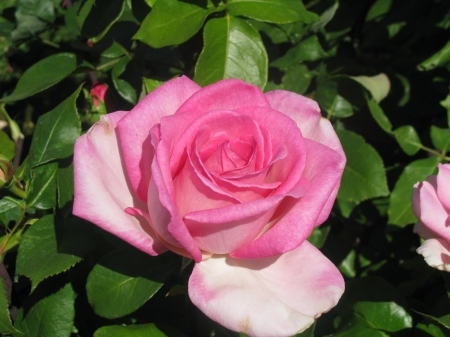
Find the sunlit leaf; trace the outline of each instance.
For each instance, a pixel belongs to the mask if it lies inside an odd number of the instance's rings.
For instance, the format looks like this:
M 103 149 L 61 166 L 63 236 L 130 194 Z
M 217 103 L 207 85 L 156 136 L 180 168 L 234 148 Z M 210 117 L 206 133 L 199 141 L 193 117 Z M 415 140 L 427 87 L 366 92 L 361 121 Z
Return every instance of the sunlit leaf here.
M 266 52 L 261 39 L 257 31 L 249 24 L 245 21 L 231 16 L 227 16 L 222 18 L 209 20 L 204 29 L 204 48 L 198 59 L 195 70 L 195 75 L 194 79 L 199 85 L 204 86 L 226 78 L 239 78 L 246 82 L 256 85 L 263 89 L 267 81 L 268 69 L 268 61 Z

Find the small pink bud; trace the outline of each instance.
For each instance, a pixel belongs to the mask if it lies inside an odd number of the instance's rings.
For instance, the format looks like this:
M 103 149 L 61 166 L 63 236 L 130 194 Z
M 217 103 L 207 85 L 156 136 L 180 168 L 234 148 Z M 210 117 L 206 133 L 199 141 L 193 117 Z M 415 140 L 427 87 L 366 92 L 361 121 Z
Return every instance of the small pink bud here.
M 113 111 L 114 109 L 114 105 L 111 98 L 109 91 L 109 88 L 104 84 L 96 82 L 97 83 L 94 83 L 90 91 L 90 94 L 93 100 L 95 106 L 98 107 L 100 106 L 100 102 L 104 102 L 104 103 L 106 107 L 109 111 Z

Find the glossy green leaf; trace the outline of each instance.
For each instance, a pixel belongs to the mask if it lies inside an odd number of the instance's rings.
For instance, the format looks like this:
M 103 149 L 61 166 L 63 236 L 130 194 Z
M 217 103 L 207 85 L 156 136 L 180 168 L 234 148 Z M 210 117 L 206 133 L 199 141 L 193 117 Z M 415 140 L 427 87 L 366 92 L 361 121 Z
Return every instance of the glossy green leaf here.
M 333 334 L 333 337 L 387 337 L 390 336 L 381 331 L 373 328 L 366 320 L 358 315 L 354 315 L 351 319 L 340 326 L 337 333 Z
M 186 2 L 175 0 L 158 0 L 154 5 L 151 11 L 144 20 L 140 28 L 133 38 L 140 40 L 153 47 L 160 48 L 165 46 L 181 44 L 186 41 L 199 31 L 203 24 L 208 14 L 215 10 L 214 6 L 210 9 L 202 7 L 200 3 Z
M 26 70 L 21 77 L 15 89 L 11 95 L 1 98 L 0 102 L 8 102 L 17 101 L 26 98 L 44 90 L 58 83 L 72 73 L 77 68 L 77 59 L 75 54 L 69 53 L 58 53 L 50 56 L 36 63 Z
M 324 58 L 328 56 L 323 49 L 316 35 L 314 35 L 302 41 L 294 47 L 288 50 L 286 54 L 280 58 L 271 63 L 270 66 L 282 69 L 287 69 L 300 62 L 307 61 L 315 61 Z
M 17 262 L 16 273 L 23 275 L 31 279 L 32 285 L 32 292 L 40 282 L 49 277 L 67 270 L 82 259 L 78 256 L 62 253 L 58 251 L 58 239 L 56 226 L 61 226 L 62 224 L 56 224 L 55 216 L 51 214 L 45 216 L 40 219 L 29 228 L 22 237 L 19 248 Z
M 43 20 L 53 23 L 55 19 L 54 0 L 19 0 L 17 3 L 17 10 L 24 14 L 33 15 Z
M 365 320 L 370 327 L 388 332 L 395 332 L 412 327 L 412 318 L 406 309 L 407 303 L 394 286 L 383 279 L 378 277 L 366 277 L 364 278 L 359 278 L 348 281 L 346 285 L 346 292 L 341 300 L 344 307 L 361 317 Z
M 348 76 L 352 79 L 362 85 L 365 89 L 369 91 L 373 99 L 378 103 L 385 98 L 388 94 L 390 90 L 390 82 L 388 77 L 383 73 L 373 76 Z
M 400 107 L 402 107 L 406 105 L 410 100 L 411 86 L 410 82 L 408 78 L 399 74 L 395 74 L 396 78 L 400 81 L 403 87 L 403 94 L 397 104 Z
M 26 337 L 41 337 L 45 336 L 60 337 L 69 337 L 72 331 L 75 317 L 75 299 L 76 295 L 71 285 L 69 283 L 59 291 L 41 300 L 32 306 L 30 310 L 25 315 L 24 308 L 20 309 L 14 326 L 24 332 Z M 14 337 L 19 337 L 25 335 L 19 334 L 14 334 Z
M 344 258 L 338 266 L 338 268 L 341 272 L 344 275 L 350 278 L 352 278 L 356 276 L 355 265 L 356 256 L 356 252 L 353 248 L 352 251 L 351 249 L 345 258 Z
M 194 81 L 203 86 L 207 85 L 226 78 L 239 78 L 246 82 L 251 83 L 263 89 L 267 81 L 268 69 L 268 60 L 265 48 L 257 31 L 249 24 L 245 21 L 231 16 L 209 20 L 204 29 L 204 48 L 196 64 Z
M 318 20 L 317 14 L 307 11 L 302 2 L 297 0 L 229 0 L 227 3 L 227 10 L 231 15 L 238 16 L 245 16 L 257 20 L 273 23 L 282 24 L 300 21 L 308 24 Z
M 8 211 L 17 207 L 21 207 L 23 208 L 25 206 L 21 200 L 18 200 L 8 196 L 3 198 L 0 201 L 0 213 L 3 213 Z
M 385 132 L 390 133 L 392 132 L 392 125 L 382 109 L 376 101 L 370 98 L 367 102 L 368 107 L 371 114 L 374 119 L 377 123 Z
M 94 337 L 149 337 L 147 336 L 156 337 L 184 337 L 185 335 L 181 333 L 173 332 L 171 328 L 171 333 L 168 335 L 159 329 L 155 324 L 151 323 L 152 324 L 144 324 L 123 326 L 119 325 L 104 326 L 99 329 L 94 333 Z
M 335 117 L 340 118 L 344 118 L 353 115 L 353 110 L 351 104 L 341 96 L 338 93 L 338 86 L 336 82 L 330 80 L 326 80 L 319 83 L 315 93 L 314 98 L 319 104 L 322 110 L 326 112 L 327 118 Z
M 115 65 L 112 71 L 112 80 L 115 88 L 121 97 L 125 100 L 133 105 L 137 103 L 138 96 L 142 85 L 141 78 L 140 70 L 138 66 L 131 60 L 127 57 L 124 57 Z
M 16 148 L 15 144 L 10 138 L 4 131 L 0 130 L 0 155 L 5 157 L 9 160 L 13 159 L 15 155 Z
M 56 175 L 58 167 L 58 163 L 49 163 L 37 167 L 31 170 L 31 181 L 27 199 L 27 205 L 29 208 L 32 207 L 39 209 L 50 209 L 56 206 Z
M 412 211 L 411 201 L 412 195 L 413 185 L 418 182 L 423 181 L 430 175 L 436 172 L 439 158 L 435 157 L 423 159 L 414 161 L 406 166 L 395 185 L 390 198 L 390 204 L 388 210 L 388 223 L 402 227 L 407 225 L 416 221 L 416 218 Z
M 29 155 L 30 156 L 29 163 L 32 168 L 44 163 L 57 159 L 61 159 L 72 155 L 75 141 L 80 136 L 81 130 L 81 125 L 76 106 L 76 101 L 81 89 L 81 85 L 74 93 L 52 110 L 39 118 L 35 129 Z
M 158 291 L 165 281 L 175 269 L 175 265 L 172 261 L 170 255 L 163 255 L 156 257 L 152 257 L 136 250 L 124 251 L 117 250 L 103 257 L 93 269 L 89 275 L 86 286 L 88 299 L 96 314 L 110 319 L 124 316 L 133 312 L 139 308 L 145 303 Z
M 419 70 L 426 71 L 433 69 L 439 66 L 443 66 L 450 62 L 450 40 L 444 47 L 434 54 L 419 64 L 418 67 Z
M 394 135 L 397 141 L 404 152 L 409 155 L 414 155 L 419 151 L 421 146 L 421 142 L 419 137 L 416 131 L 413 126 L 409 125 L 405 125 L 398 128 L 394 131 Z
M 20 331 L 19 331 L 12 325 L 10 315 L 8 300 L 7 296 L 4 282 L 2 278 L 0 278 L 0 334 L 15 333 L 20 334 Z
M 79 22 L 82 22 L 81 29 L 81 34 L 85 37 L 89 38 L 89 40 L 95 43 L 101 40 L 111 27 L 119 18 L 122 14 L 124 10 L 125 4 L 125 0 L 88 0 L 83 4 L 83 8 L 80 10 L 82 17 L 78 18 Z
M 340 189 L 338 193 L 338 198 L 356 203 L 372 198 L 383 196 L 387 196 L 389 193 L 385 169 L 381 158 L 375 149 L 365 141 L 363 137 L 353 132 L 345 130 L 339 130 L 337 133 L 340 139 L 347 158 L 347 163 L 343 175 Z
M 433 125 L 431 127 L 430 134 L 433 145 L 438 149 L 445 152 L 449 149 L 450 145 L 450 129 L 445 129 L 437 127 Z

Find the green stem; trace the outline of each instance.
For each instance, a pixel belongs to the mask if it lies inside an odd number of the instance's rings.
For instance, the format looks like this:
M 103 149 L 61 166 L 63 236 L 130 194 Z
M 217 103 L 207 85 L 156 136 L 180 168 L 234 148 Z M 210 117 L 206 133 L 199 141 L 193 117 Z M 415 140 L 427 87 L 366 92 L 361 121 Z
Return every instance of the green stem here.
M 115 64 L 119 62 L 122 58 L 118 58 L 120 59 L 116 59 L 106 63 L 102 65 L 95 68 L 96 71 L 99 71 L 110 66 Z
M 21 214 L 19 218 L 16 222 L 12 229 L 6 234 L 2 241 L 0 245 L 0 263 L 3 263 L 4 257 L 5 257 L 4 252 L 6 245 L 7 247 L 8 242 L 20 225 L 26 213 L 26 208 L 25 206 L 22 210 Z
M 41 39 L 41 40 L 43 43 L 58 49 L 60 48 L 60 45 L 57 44 L 53 42 L 46 39 Z
M 24 190 L 20 189 L 17 185 L 13 184 L 7 188 L 16 195 L 23 199 L 25 199 L 27 198 L 27 194 Z

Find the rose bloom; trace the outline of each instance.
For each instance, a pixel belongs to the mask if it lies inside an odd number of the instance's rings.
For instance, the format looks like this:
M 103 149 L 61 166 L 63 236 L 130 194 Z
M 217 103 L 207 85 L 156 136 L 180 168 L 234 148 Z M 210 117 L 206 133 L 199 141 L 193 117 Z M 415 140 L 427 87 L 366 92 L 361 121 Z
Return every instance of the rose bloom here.
M 189 297 L 196 306 L 208 316 L 229 329 L 255 336 L 289 336 L 305 330 L 323 313 L 334 307 L 344 291 L 344 281 L 338 270 L 322 253 L 306 240 L 314 228 L 326 220 L 334 203 L 346 159 L 338 138 L 329 121 L 321 117 L 317 102 L 288 91 L 274 91 L 265 94 L 257 87 L 232 78 L 201 88 L 185 76 L 169 81 L 149 94 L 129 112 L 120 111 L 106 115 L 76 142 L 74 159 L 75 175 L 75 197 L 73 213 L 97 225 L 150 255 L 157 255 L 169 250 L 196 261 L 188 286 Z
M 450 271 L 450 230 L 448 227 L 450 223 L 450 164 L 438 164 L 439 173 L 428 177 L 426 181 L 417 183 L 414 187 L 412 203 L 414 214 L 419 218 L 413 230 L 426 240 L 417 250 L 418 253 L 424 256 L 426 262 L 431 266 L 441 270 Z

